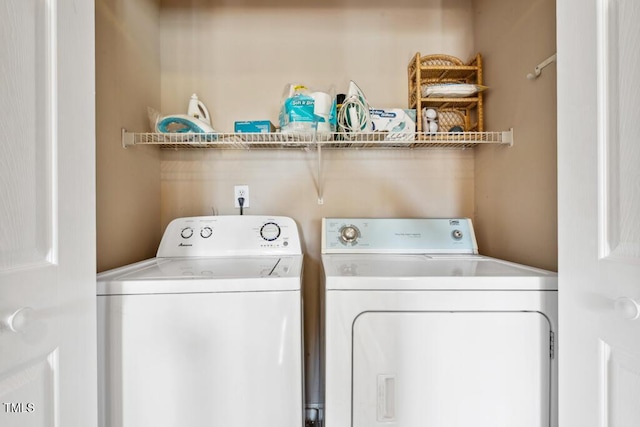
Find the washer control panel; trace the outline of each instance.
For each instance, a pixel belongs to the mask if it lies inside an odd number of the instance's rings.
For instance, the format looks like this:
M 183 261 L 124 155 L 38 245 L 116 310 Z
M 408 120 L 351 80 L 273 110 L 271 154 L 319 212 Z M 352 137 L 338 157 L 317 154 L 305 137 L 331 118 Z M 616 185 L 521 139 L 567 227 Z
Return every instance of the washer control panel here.
M 354 218 L 323 218 L 322 227 L 322 253 L 404 253 L 477 254 L 478 250 L 471 220 L 467 218 Z
M 179 218 L 172 221 L 166 228 L 157 253 L 157 257 L 182 257 L 186 256 L 195 257 L 270 255 L 279 254 L 295 255 L 302 254 L 297 224 L 290 217 L 270 216 L 237 215 L 235 216 L 208 216 Z

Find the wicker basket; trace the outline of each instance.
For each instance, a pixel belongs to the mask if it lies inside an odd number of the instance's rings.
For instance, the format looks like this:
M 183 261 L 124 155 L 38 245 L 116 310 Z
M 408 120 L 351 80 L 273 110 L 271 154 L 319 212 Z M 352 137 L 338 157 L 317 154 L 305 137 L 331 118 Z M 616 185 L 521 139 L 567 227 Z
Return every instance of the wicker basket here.
M 470 130 L 470 124 L 467 116 L 463 112 L 456 109 L 448 108 L 444 108 L 437 111 L 438 125 L 439 132 L 449 132 L 453 128 L 457 126 L 461 128 L 465 132 Z
M 419 52 L 415 54 L 408 66 L 409 108 L 416 109 L 417 115 L 417 131 L 422 132 L 426 130 L 422 121 L 421 113 L 423 108 L 433 108 L 439 111 L 439 129 L 445 132 L 455 126 L 461 126 L 465 132 L 474 131 L 482 132 L 484 128 L 483 103 L 483 93 L 481 92 L 471 97 L 448 98 L 422 97 L 422 87 L 428 85 L 454 83 L 461 83 L 483 85 L 482 62 L 481 54 L 477 54 L 470 62 L 466 64 L 458 58 L 449 55 L 437 54 L 421 56 Z
M 437 66 L 444 66 L 448 67 L 453 66 L 464 66 L 465 64 L 459 59 L 450 55 L 438 54 L 432 55 L 420 56 L 420 65 Z

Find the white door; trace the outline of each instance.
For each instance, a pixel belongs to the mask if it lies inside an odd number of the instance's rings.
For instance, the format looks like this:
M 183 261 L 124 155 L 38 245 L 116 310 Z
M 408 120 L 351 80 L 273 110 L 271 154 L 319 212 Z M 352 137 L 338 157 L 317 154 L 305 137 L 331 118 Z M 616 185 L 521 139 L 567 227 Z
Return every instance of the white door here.
M 635 427 L 640 425 L 640 291 L 640 83 L 637 79 L 640 75 L 640 3 L 636 0 L 563 0 L 557 2 L 559 193 L 559 288 L 560 426 L 565 427 Z
M 46 0 L 1 0 L 0 5 L 0 152 L 0 426 L 25 427 L 53 426 L 74 427 L 96 426 L 95 252 L 94 115 L 94 1 Z

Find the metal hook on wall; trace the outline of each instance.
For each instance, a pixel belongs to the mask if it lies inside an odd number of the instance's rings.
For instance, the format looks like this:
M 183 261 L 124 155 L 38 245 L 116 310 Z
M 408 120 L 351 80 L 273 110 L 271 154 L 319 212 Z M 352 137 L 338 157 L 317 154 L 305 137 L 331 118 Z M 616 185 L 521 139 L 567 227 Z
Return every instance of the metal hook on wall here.
M 537 79 L 540 75 L 543 68 L 556 61 L 557 57 L 557 54 L 554 54 L 536 66 L 534 70 L 534 73 L 530 73 L 526 76 L 529 80 L 533 80 Z

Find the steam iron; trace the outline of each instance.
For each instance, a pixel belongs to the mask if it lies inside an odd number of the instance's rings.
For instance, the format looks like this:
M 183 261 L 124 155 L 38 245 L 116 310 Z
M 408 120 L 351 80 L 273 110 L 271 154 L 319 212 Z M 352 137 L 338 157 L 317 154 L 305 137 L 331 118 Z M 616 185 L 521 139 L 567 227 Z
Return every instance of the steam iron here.
M 353 97 L 357 97 L 358 100 L 363 104 L 367 104 L 366 98 L 363 92 L 356 83 L 352 80 L 351 80 L 349 84 L 347 95 L 348 98 Z
M 164 133 L 212 133 L 216 131 L 207 123 L 199 119 L 186 114 L 178 114 L 174 115 L 170 115 L 162 117 L 157 121 L 156 128 L 157 132 Z
M 350 132 L 371 132 L 373 128 L 370 112 L 370 107 L 363 92 L 354 81 L 350 81 L 347 93 L 341 109 L 344 109 L 346 114 L 341 115 L 343 120 L 339 120 L 339 127 L 345 131 Z

